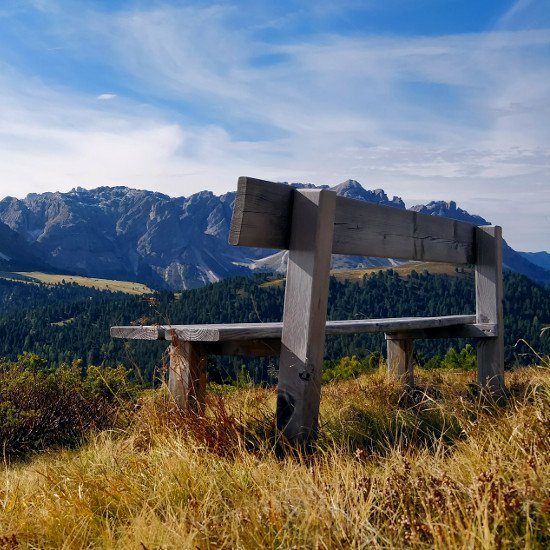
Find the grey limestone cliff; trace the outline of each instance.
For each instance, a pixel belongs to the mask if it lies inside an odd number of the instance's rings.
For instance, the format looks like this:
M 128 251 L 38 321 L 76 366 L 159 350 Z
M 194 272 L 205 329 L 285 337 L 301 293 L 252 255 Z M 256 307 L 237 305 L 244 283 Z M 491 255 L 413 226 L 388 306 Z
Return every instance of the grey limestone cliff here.
M 218 196 L 206 190 L 187 197 L 173 198 L 161 193 L 120 187 L 101 187 L 90 191 L 78 188 L 66 193 L 29 194 L 25 199 L 5 198 L 0 201 L 0 268 L 5 269 L 18 265 L 88 276 L 138 281 L 160 288 L 183 289 L 197 287 L 226 277 L 247 274 L 256 269 L 283 271 L 286 264 L 286 254 L 280 251 L 235 247 L 228 245 L 228 235 L 235 192 Z M 405 208 L 404 202 L 398 197 L 389 198 L 382 189 L 366 190 L 355 180 L 348 180 L 330 189 L 343 196 L 398 208 Z M 435 202 L 413 207 L 415 211 L 470 221 L 477 224 L 489 223 L 481 217 L 469 214 L 451 202 Z M 533 264 L 508 247 L 505 251 L 505 264 L 511 269 L 523 272 L 540 281 L 550 280 L 550 272 Z M 334 267 L 360 267 L 392 265 L 392 260 L 343 256 L 334 256 Z M 310 184 L 292 184 L 298 187 L 315 187 Z

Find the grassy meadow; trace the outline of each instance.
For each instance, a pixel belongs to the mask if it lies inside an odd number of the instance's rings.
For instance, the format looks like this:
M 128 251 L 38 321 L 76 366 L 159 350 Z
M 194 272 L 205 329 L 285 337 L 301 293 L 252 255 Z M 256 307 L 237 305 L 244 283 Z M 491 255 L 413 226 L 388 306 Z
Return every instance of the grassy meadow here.
M 72 275 L 55 274 L 40 272 L 1 272 L 0 276 L 8 280 L 27 283 L 41 283 L 51 285 L 55 284 L 74 283 L 80 286 L 101 290 L 115 292 L 121 292 L 136 295 L 148 294 L 153 292 L 150 288 L 141 283 L 126 281 L 112 280 Z
M 550 370 L 542 367 L 521 368 L 507 374 L 507 398 L 495 404 L 476 395 L 473 371 L 442 370 L 417 372 L 417 389 L 408 395 L 377 372 L 323 386 L 320 435 L 317 449 L 310 456 L 290 451 L 278 440 L 274 428 L 275 390 L 213 387 L 209 395 L 209 410 L 204 418 L 181 415 L 163 390 L 144 392 L 126 423 L 114 423 L 110 429 L 91 430 L 80 446 L 47 451 L 12 461 L 5 459 L 0 479 L 0 548 L 128 548 L 132 549 L 187 548 L 548 548 L 550 544 Z
M 467 267 L 461 268 L 459 272 L 454 264 L 438 262 L 427 262 L 419 261 L 417 262 L 408 262 L 402 265 L 387 267 L 356 268 L 352 269 L 336 269 L 330 272 L 337 280 L 342 281 L 360 282 L 365 275 L 369 276 L 380 271 L 394 270 L 401 278 L 409 277 L 412 271 L 419 273 L 427 272 L 432 274 L 443 275 L 447 275 L 455 277 L 464 277 L 472 273 L 472 269 Z
M 427 272 L 432 274 L 441 275 L 447 275 L 455 277 L 466 277 L 472 273 L 472 269 L 467 267 L 457 270 L 454 264 L 438 262 L 408 262 L 402 265 L 385 267 L 354 268 L 346 269 L 334 269 L 329 273 L 340 282 L 348 281 L 357 283 L 362 281 L 365 276 L 370 276 L 381 271 L 387 271 L 391 270 L 397 273 L 400 277 L 405 278 L 409 276 L 413 270 L 419 273 Z M 266 287 L 273 287 L 282 286 L 284 282 L 284 277 L 278 277 L 263 283 L 259 286 Z

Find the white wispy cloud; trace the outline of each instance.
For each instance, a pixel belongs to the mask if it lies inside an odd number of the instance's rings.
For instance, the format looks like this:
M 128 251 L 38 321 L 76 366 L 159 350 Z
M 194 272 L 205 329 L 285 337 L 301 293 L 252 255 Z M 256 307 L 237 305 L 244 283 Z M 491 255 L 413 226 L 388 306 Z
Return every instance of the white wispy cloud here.
M 136 98 L 114 91 L 97 94 L 93 103 L 83 92 L 43 83 L 12 68 L 0 80 L 0 142 L 1 192 L 22 192 L 68 187 L 122 184 L 150 188 L 181 196 L 207 187 L 219 192 L 234 188 L 237 176 L 245 174 L 277 180 L 301 180 L 333 184 L 349 177 L 404 197 L 409 204 L 435 199 L 456 200 L 464 207 L 508 228 L 510 243 L 525 249 L 548 248 L 550 232 L 545 211 L 550 199 L 550 28 L 515 28 L 515 17 L 524 18 L 541 3 L 519 0 L 492 30 L 475 34 L 423 37 L 314 35 L 284 43 L 262 40 L 261 25 L 234 27 L 237 10 L 229 5 L 162 7 L 105 13 L 89 9 L 77 15 L 66 9 L 56 17 L 69 56 L 103 63 L 121 75 Z
M 104 93 L 100 94 L 95 98 L 101 101 L 107 101 L 115 99 L 117 96 L 116 94 L 108 93 Z

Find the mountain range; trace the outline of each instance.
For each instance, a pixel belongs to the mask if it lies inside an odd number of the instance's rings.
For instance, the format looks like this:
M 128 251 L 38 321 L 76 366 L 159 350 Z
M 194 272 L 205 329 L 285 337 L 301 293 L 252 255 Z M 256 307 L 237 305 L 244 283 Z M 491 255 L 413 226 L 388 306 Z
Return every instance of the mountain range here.
M 0 201 L 0 270 L 42 270 L 95 277 L 139 281 L 158 288 L 182 289 L 198 287 L 230 276 L 249 274 L 258 269 L 281 271 L 285 268 L 286 252 L 251 248 L 233 247 L 227 243 L 235 191 L 218 196 L 206 190 L 189 196 L 173 198 L 161 193 L 122 187 L 100 187 L 92 190 L 76 188 L 67 193 L 30 194 L 23 199 L 7 197 Z M 533 258 L 527 253 L 518 253 L 505 244 L 504 253 L 505 268 L 524 274 L 541 283 L 550 283 L 550 270 L 545 268 L 545 256 Z M 406 204 L 398 197 L 389 198 L 382 189 L 367 190 L 353 179 L 330 188 L 340 195 L 404 210 Z M 467 221 L 480 225 L 489 224 L 487 220 L 459 208 L 455 202 L 434 201 L 424 205 L 412 206 L 413 211 Z M 396 260 L 375 258 L 334 256 L 333 267 L 363 267 L 393 265 Z M 292 184 L 298 187 L 316 187 L 311 184 Z
M 543 251 L 538 252 L 519 252 L 522 256 L 532 263 L 541 267 L 545 269 L 550 270 L 550 253 Z

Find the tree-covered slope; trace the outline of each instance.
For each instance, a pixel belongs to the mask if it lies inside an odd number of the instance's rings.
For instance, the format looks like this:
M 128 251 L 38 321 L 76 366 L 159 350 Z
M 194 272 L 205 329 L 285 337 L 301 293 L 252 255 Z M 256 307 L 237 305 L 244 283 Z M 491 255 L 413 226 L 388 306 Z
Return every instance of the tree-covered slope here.
M 13 311 L 3 310 L 0 320 L 0 356 L 13 358 L 27 350 L 43 356 L 54 364 L 81 358 L 84 365 L 121 362 L 138 368 L 145 378 L 150 379 L 162 363 L 161 355 L 166 348 L 166 342 L 127 342 L 110 338 L 109 327 L 114 325 L 141 324 L 181 324 L 225 322 L 265 322 L 281 320 L 284 287 L 264 284 L 267 276 L 229 279 L 178 295 L 168 292 L 158 293 L 154 299 L 128 296 L 122 297 L 103 292 L 78 296 L 73 300 L 68 296 L 74 289 L 61 286 L 48 289 L 36 306 Z M 373 318 L 474 313 L 473 279 L 467 274 L 456 277 L 415 273 L 404 279 L 390 269 L 365 278 L 360 284 L 341 282 L 331 278 L 328 311 L 328 319 Z M 519 339 L 525 339 L 539 352 L 550 354 L 550 336 L 548 331 L 541 336 L 543 325 L 550 322 L 550 291 L 517 274 L 505 273 L 505 342 L 507 363 L 530 361 L 526 346 L 513 347 Z M 331 337 L 327 339 L 326 358 L 355 354 L 362 356 L 370 351 L 385 350 L 383 335 L 355 335 L 347 337 Z M 414 349 L 425 356 L 436 353 L 443 354 L 452 341 L 418 341 Z M 264 380 L 274 364 L 273 358 L 255 362 L 255 378 Z M 244 360 L 239 358 L 223 363 L 233 373 Z
M 6 273 L 7 278 L 0 277 L 0 317 L 9 312 L 16 312 L 48 304 L 57 307 L 63 304 L 78 302 L 79 300 L 114 299 L 121 297 L 122 293 L 105 291 L 90 287 L 85 287 L 73 283 L 67 284 L 63 283 L 55 284 L 41 284 L 29 277 L 12 273 Z

